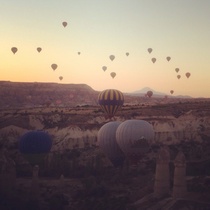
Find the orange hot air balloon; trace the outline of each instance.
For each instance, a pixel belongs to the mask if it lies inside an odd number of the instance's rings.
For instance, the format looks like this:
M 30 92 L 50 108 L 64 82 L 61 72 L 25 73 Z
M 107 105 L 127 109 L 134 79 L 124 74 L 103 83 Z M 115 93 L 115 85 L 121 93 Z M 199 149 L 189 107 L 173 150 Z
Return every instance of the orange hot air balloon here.
M 11 50 L 14 54 L 18 51 L 17 47 L 12 47 Z
M 181 75 L 177 75 L 177 78 L 180 79 L 181 77 Z
M 56 70 L 58 66 L 56 65 L 58 64 L 52 64 L 51 67 L 53 70 Z
M 101 92 L 98 97 L 98 102 L 101 107 L 107 114 L 109 118 L 113 117 L 119 109 L 120 108 L 121 108 L 124 102 L 124 98 L 123 93 L 118 90 L 114 89 L 108 89 Z
M 175 71 L 178 73 L 179 72 L 179 68 L 175 68 Z
M 152 52 L 152 48 L 148 48 L 148 52 L 151 53 Z
M 174 92 L 175 91 L 171 90 L 170 93 L 173 94 Z
M 114 55 L 110 55 L 109 57 L 112 62 L 115 58 L 115 56 Z
M 113 79 L 115 78 L 116 74 L 115 72 L 111 72 L 110 74 Z
M 40 53 L 42 50 L 42 48 L 41 47 L 37 47 L 37 51 Z
M 154 64 L 156 62 L 156 58 L 153 58 L 151 59 Z
M 64 21 L 63 23 L 62 21 L 62 25 L 65 27 L 66 27 L 68 23 Z
M 185 74 L 188 79 L 191 75 L 192 74 L 188 72 Z

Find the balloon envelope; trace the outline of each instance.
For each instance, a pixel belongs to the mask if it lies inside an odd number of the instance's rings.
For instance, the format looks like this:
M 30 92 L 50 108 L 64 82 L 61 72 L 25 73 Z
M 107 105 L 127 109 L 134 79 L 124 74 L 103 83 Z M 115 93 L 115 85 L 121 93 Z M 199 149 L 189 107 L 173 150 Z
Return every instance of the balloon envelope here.
M 12 47 L 11 50 L 14 54 L 19 50 L 15 47 Z
M 41 52 L 42 48 L 41 47 L 37 47 L 37 51 L 40 52 Z
M 101 92 L 98 97 L 98 102 L 101 107 L 103 110 L 103 111 L 107 113 L 108 117 L 112 118 L 115 114 L 123 104 L 124 102 L 124 98 L 123 93 L 118 90 L 112 89 L 108 89 Z
M 53 70 L 56 70 L 58 66 L 56 65 L 58 64 L 52 64 L 51 67 Z
M 116 74 L 115 72 L 111 72 L 110 74 L 112 78 L 115 78 Z
M 129 54 L 130 53 L 126 52 L 126 56 L 129 56 Z
M 62 22 L 62 24 L 65 28 L 67 26 L 67 22 L 63 21 L 65 22 Z
M 40 162 L 50 150 L 52 146 L 52 140 L 48 133 L 47 133 L 43 131 L 30 131 L 26 133 L 19 139 L 19 150 L 32 165 L 39 164 Z
M 175 71 L 178 73 L 179 72 L 179 68 L 175 68 Z
M 192 75 L 188 72 L 185 74 L 187 78 L 188 78 Z
M 170 61 L 171 59 L 172 58 L 168 56 L 167 58 L 166 56 L 167 61 Z
M 181 77 L 181 75 L 177 75 L 177 78 L 180 79 Z
M 148 48 L 148 52 L 151 53 L 152 52 L 152 48 Z
M 109 57 L 112 62 L 115 58 L 115 56 L 114 55 L 110 55 Z
M 147 91 L 147 96 L 150 98 L 153 94 L 153 92 L 151 91 Z
M 121 122 L 115 121 L 111 122 L 109 122 L 103 125 L 99 130 L 97 136 L 99 146 L 109 159 L 115 167 L 122 166 L 125 159 L 125 155 L 124 154 L 117 143 L 116 138 L 116 131 Z
M 59 79 L 62 80 L 63 78 L 63 76 L 59 76 Z
M 154 64 L 156 62 L 156 58 L 153 58 L 151 59 Z
M 174 92 L 175 91 L 171 90 L 170 93 L 173 94 Z
M 103 71 L 106 71 L 108 69 L 106 68 L 108 67 L 104 66 L 102 67 Z
M 127 120 L 125 121 L 119 125 L 116 131 L 116 140 L 119 146 L 124 153 L 127 158 L 134 164 L 138 163 L 139 160 L 149 151 L 151 142 L 154 138 L 154 131 L 152 125 L 146 121 L 142 120 Z

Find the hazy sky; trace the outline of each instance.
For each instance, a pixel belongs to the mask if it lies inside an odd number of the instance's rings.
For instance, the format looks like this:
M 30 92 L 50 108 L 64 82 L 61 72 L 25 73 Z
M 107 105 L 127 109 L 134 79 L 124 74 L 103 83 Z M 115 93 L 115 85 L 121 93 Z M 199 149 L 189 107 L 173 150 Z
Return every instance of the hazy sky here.
M 194 97 L 210 97 L 210 0 L 73 0 L 0 0 L 0 80 L 35 82 L 84 83 L 89 85 L 96 90 L 115 88 L 125 92 L 131 92 L 147 86 L 153 89 L 170 94 L 170 90 L 174 90 L 174 95 L 190 95 Z M 51 67 L 52 62 L 59 66 L 54 72 Z M 11 47 L 17 47 L 18 51 L 15 55 L 11 51 Z M 111 71 L 117 73 L 114 79 L 110 76 Z M 63 20 L 69 23 L 65 28 L 62 24 Z M 111 61 L 108 56 L 115 55 L 115 60 Z M 158 59 L 154 64 L 151 60 L 152 56 Z M 150 55 L 147 50 L 150 46 L 153 50 Z M 187 79 L 185 72 L 190 72 L 191 76 Z M 38 53 L 36 47 L 41 47 L 42 51 Z M 107 66 L 107 70 L 103 71 L 101 66 Z M 165 60 L 167 56 L 171 57 L 170 61 Z M 59 76 L 63 76 L 63 80 L 59 81 Z M 175 68 L 181 69 L 177 74 Z M 125 56 L 128 51 L 130 56 Z M 177 79 L 179 73 L 181 78 Z

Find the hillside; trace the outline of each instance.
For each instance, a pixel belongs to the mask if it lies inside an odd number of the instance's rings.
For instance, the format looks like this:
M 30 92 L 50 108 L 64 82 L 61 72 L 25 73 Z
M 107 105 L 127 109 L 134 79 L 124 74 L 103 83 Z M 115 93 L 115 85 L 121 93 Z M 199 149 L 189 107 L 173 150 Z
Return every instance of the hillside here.
M 96 103 L 98 92 L 93 90 L 91 87 L 85 84 L 66 84 L 52 83 L 22 82 L 18 82 L 0 81 L 0 97 L 4 99 L 0 101 L 0 107 L 19 107 L 42 106 L 48 106 L 52 105 L 63 106 L 75 106 L 79 104 L 88 104 L 92 105 Z

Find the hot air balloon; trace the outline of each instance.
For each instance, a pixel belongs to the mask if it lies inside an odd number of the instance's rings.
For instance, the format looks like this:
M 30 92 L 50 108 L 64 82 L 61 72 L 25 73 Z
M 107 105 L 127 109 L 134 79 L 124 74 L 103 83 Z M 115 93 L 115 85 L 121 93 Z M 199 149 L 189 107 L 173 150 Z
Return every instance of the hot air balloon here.
M 19 50 L 15 47 L 12 47 L 11 50 L 14 54 Z
M 78 55 L 82 54 L 80 53 L 82 52 L 78 52 Z
M 63 76 L 59 76 L 59 79 L 62 80 L 63 80 Z
M 185 74 L 187 78 L 188 78 L 192 75 L 188 72 Z
M 151 59 L 154 64 L 156 62 L 156 58 L 153 58 Z
M 126 52 L 126 56 L 129 56 L 129 54 L 130 53 Z
M 118 90 L 114 89 L 108 89 L 101 92 L 98 97 L 98 102 L 101 107 L 102 108 L 104 112 L 106 112 L 108 117 L 110 118 L 114 116 L 118 110 L 120 108 L 121 108 L 124 102 L 124 98 L 123 93 Z
M 106 71 L 108 69 L 106 68 L 108 67 L 104 66 L 102 67 L 103 71 Z
M 172 58 L 168 56 L 167 58 L 166 56 L 167 61 L 170 61 L 171 59 Z
M 148 48 L 148 52 L 151 53 L 152 52 L 152 48 Z
M 51 67 L 53 70 L 56 70 L 58 66 L 56 65 L 58 64 L 52 64 Z
M 109 57 L 112 62 L 115 58 L 115 56 L 114 55 L 110 55 Z
M 132 164 L 137 164 L 139 160 L 141 160 L 148 151 L 149 151 L 151 142 L 154 138 L 154 131 L 152 125 L 146 121 L 142 120 L 127 120 L 125 121 L 119 125 L 116 131 L 116 140 L 119 146 L 124 153 L 127 158 L 129 159 Z
M 43 159 L 50 150 L 52 146 L 52 140 L 49 134 L 43 131 L 37 130 L 35 131 L 30 131 L 24 134 L 19 140 L 19 150 L 29 162 L 33 165 L 40 164 L 43 160 Z
M 175 68 L 175 71 L 178 73 L 179 72 L 179 68 Z
M 115 72 L 111 72 L 110 74 L 113 79 L 115 78 L 116 74 Z
M 41 47 L 37 47 L 37 51 L 40 53 L 42 49 Z
M 67 22 L 62 22 L 62 24 L 65 28 L 67 26 Z
M 170 90 L 170 93 L 173 94 L 175 92 L 172 90 Z
M 121 123 L 117 121 L 113 121 L 105 124 L 99 129 L 97 136 L 97 138 L 99 146 L 109 159 L 115 167 L 117 167 L 122 166 L 125 159 L 125 155 L 124 154 L 120 148 L 116 141 L 116 131 L 118 127 L 120 124 Z
M 181 77 L 181 75 L 177 75 L 177 78 L 180 79 Z
M 147 91 L 147 95 L 150 99 L 153 94 L 153 92 L 151 91 Z

